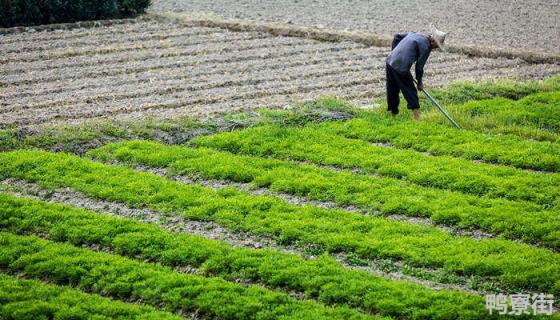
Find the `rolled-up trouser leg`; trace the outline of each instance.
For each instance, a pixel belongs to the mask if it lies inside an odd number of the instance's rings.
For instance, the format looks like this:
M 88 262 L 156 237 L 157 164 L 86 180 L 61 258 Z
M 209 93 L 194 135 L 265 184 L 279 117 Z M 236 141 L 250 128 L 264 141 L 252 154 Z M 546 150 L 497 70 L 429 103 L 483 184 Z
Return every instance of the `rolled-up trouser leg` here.
M 387 102 L 388 110 L 394 114 L 398 114 L 399 111 L 398 108 L 400 102 L 399 93 L 399 86 L 396 78 L 396 74 L 392 68 L 392 67 L 386 64 L 386 82 Z

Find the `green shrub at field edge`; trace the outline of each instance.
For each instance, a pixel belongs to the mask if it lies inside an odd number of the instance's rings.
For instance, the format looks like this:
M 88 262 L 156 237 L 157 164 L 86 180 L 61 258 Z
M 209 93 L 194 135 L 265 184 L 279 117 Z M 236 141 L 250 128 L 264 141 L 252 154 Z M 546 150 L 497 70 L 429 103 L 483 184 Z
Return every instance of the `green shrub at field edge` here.
M 0 0 L 0 27 L 7 27 L 27 25 L 37 25 L 90 20 L 95 20 L 127 17 L 134 16 L 145 12 L 146 8 L 150 5 L 151 0 L 99 0 L 95 1 L 81 0 L 66 1 L 54 0 Z

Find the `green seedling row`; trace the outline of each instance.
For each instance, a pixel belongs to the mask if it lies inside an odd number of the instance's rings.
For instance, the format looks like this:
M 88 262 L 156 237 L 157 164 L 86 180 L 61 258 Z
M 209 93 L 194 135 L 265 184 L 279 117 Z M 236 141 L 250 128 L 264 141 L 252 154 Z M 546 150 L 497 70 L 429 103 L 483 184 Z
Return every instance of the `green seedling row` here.
M 467 194 L 533 202 L 542 205 L 545 209 L 560 206 L 560 174 L 543 174 L 526 171 L 514 168 L 482 163 L 474 163 L 468 160 L 445 156 L 437 156 L 426 155 L 415 151 L 377 146 L 365 141 L 345 138 L 335 134 L 326 129 L 310 127 L 298 128 L 284 128 L 276 126 L 261 126 L 254 128 L 208 136 L 200 137 L 193 141 L 194 145 L 213 148 L 240 154 L 311 162 L 316 164 L 334 166 L 351 169 L 356 168 L 366 173 L 373 173 L 389 177 L 404 179 L 422 186 L 458 191 Z
M 469 129 L 496 134 L 512 134 L 528 139 L 556 142 L 560 141 L 559 131 L 548 129 L 541 124 L 554 118 L 557 124 L 559 119 L 557 115 L 558 108 L 547 114 L 540 113 L 541 110 L 531 110 L 530 101 L 517 104 L 516 100 L 520 100 L 530 95 L 552 92 L 552 96 L 557 95 L 560 89 L 560 76 L 554 76 L 542 81 L 530 81 L 526 82 L 506 81 L 460 82 L 454 83 L 443 89 L 429 89 L 430 93 L 448 110 L 464 129 Z M 431 102 L 424 98 L 423 108 L 429 111 L 424 113 L 424 119 L 432 120 L 446 125 L 449 130 L 453 128 L 449 122 L 436 108 L 431 106 Z M 471 114 L 467 109 L 469 104 L 485 114 L 477 113 Z M 488 109 L 475 107 L 486 104 L 485 102 L 477 103 L 481 100 L 493 100 L 497 102 L 488 102 Z M 505 102 L 507 112 L 502 112 L 498 106 L 499 102 Z
M 409 149 L 424 152 L 429 152 L 435 155 L 446 155 L 473 160 L 481 160 L 486 162 L 512 166 L 516 168 L 560 172 L 560 144 L 544 141 L 539 142 L 526 140 L 512 135 L 493 135 L 470 130 L 451 130 L 446 126 L 431 122 L 405 122 L 390 118 L 373 115 L 363 118 L 357 118 L 342 122 L 328 122 L 317 126 L 347 138 L 375 142 L 390 143 L 393 147 Z
M 507 99 L 497 99 L 469 102 L 456 107 L 459 110 L 466 113 L 469 117 L 484 117 L 496 123 L 507 125 L 516 125 L 533 127 L 548 130 L 557 134 L 560 132 L 560 91 L 553 91 L 555 92 L 538 93 L 527 96 L 518 101 L 514 101 Z
M 458 227 L 462 229 L 480 229 L 509 238 L 544 244 L 552 248 L 560 248 L 560 217 L 557 213 L 543 210 L 536 205 L 523 202 L 516 202 L 500 199 L 481 198 L 464 194 L 414 185 L 398 179 L 345 172 L 338 172 L 299 163 L 239 155 L 203 148 L 194 149 L 180 146 L 171 146 L 145 141 L 131 141 L 122 143 L 110 144 L 89 152 L 89 156 L 105 162 L 117 161 L 131 165 L 146 165 L 152 167 L 165 167 L 170 172 L 209 179 L 229 180 L 237 182 L 252 182 L 258 187 L 267 187 L 273 190 L 317 200 L 334 202 L 342 206 L 353 205 L 365 210 L 378 210 L 384 214 L 402 214 L 412 216 L 428 217 L 435 223 Z
M 477 101 L 470 101 L 463 104 L 445 106 L 446 108 L 464 128 L 493 133 L 516 135 L 527 139 L 551 141 L 556 143 L 560 142 L 560 91 L 549 92 L 532 94 L 517 101 L 504 98 L 499 98 Z M 442 117 L 435 117 L 435 111 L 426 114 L 428 119 L 443 122 Z
M 155 226 L 131 220 L 102 215 L 66 206 L 27 199 L 22 199 L 0 194 L 0 207 L 4 208 L 0 213 L 0 227 L 11 232 L 23 233 L 46 234 L 51 240 L 59 242 L 65 241 L 77 246 L 83 243 L 111 248 L 118 254 L 157 262 L 164 265 L 196 268 L 204 275 L 218 276 L 230 281 L 242 280 L 265 284 L 269 287 L 304 293 L 308 297 L 327 305 L 345 305 L 372 313 L 410 319 L 468 319 L 483 318 L 487 315 L 483 299 L 469 294 L 447 290 L 436 291 L 404 281 L 393 281 L 364 272 L 348 270 L 329 257 L 323 256 L 315 260 L 306 260 L 297 256 L 269 250 L 257 250 L 230 246 L 222 242 L 185 234 L 173 234 Z
M 531 81 L 521 82 L 512 80 L 500 79 L 489 79 L 475 82 L 469 81 L 459 81 L 452 83 L 444 88 L 429 89 L 432 95 L 440 102 L 445 105 L 457 105 L 476 100 L 487 100 L 495 98 L 505 98 L 515 100 L 519 100 L 527 96 L 535 93 L 556 91 L 560 91 L 560 76 L 556 75 L 540 81 Z
M 35 236 L 21 236 L 0 231 L 0 247 L 3 253 L 0 257 L 0 266 L 14 272 L 22 272 L 29 277 L 39 279 L 46 279 L 59 284 L 75 286 L 83 290 L 99 293 L 115 298 L 134 301 L 139 300 L 146 304 L 157 306 L 165 310 L 180 313 L 195 312 L 204 318 L 235 319 L 370 319 L 375 318 L 344 307 L 326 307 L 311 301 L 299 301 L 282 293 L 272 291 L 253 285 L 245 286 L 231 283 L 219 278 L 209 278 L 201 276 L 176 272 L 172 269 L 161 265 L 135 261 L 118 255 L 92 251 L 88 249 L 75 247 L 68 244 L 61 244 L 41 239 Z
M 92 294 L 87 294 L 73 288 L 50 285 L 34 280 L 27 280 L 4 274 L 0 274 L 0 318 L 6 320 L 33 319 L 83 319 L 110 320 L 114 319 L 121 320 L 129 319 L 146 320 L 150 319 L 159 320 L 179 320 L 183 318 L 167 312 L 156 311 L 153 307 L 134 304 L 129 304 L 105 298 Z
M 418 225 L 376 217 L 369 217 L 341 210 L 330 210 L 307 206 L 303 207 L 291 205 L 275 197 L 255 196 L 229 188 L 218 191 L 195 185 L 178 183 L 152 174 L 137 172 L 121 166 L 106 165 L 66 154 L 30 150 L 11 152 L 0 154 L 0 180 L 11 177 L 37 183 L 46 188 L 69 187 L 90 197 L 121 202 L 132 207 L 146 207 L 166 213 L 180 215 L 185 218 L 216 222 L 232 230 L 271 237 L 284 244 L 313 245 L 328 252 L 347 252 L 362 258 L 387 258 L 401 260 L 413 266 L 440 268 L 459 275 L 488 277 L 505 287 L 529 289 L 560 294 L 560 256 L 549 250 L 499 239 L 475 240 L 471 238 L 453 236 L 432 226 Z

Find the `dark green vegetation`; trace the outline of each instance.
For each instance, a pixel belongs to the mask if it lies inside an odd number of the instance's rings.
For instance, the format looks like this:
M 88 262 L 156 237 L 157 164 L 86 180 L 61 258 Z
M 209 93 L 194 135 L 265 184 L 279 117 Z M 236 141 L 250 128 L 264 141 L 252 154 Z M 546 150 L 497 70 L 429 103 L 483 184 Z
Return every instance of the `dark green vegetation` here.
M 128 17 L 143 13 L 150 4 L 150 0 L 100 0 L 96 1 L 82 0 L 63 1 L 57 0 L 0 0 L 0 27 L 5 27 L 48 24 L 79 21 L 107 19 Z
M 418 185 L 434 188 L 447 189 L 473 195 L 533 202 L 548 208 L 556 206 L 559 193 L 560 175 L 556 174 L 545 175 L 491 164 L 477 163 L 467 160 L 449 156 L 434 157 L 414 151 L 375 145 L 364 141 L 345 138 L 312 125 L 301 128 L 288 128 L 276 126 L 263 126 L 241 131 L 201 137 L 193 142 L 197 146 L 210 147 L 235 153 L 300 161 L 305 161 L 321 165 L 332 166 L 347 169 L 358 169 L 362 172 L 406 180 Z
M 448 155 L 473 160 L 479 160 L 489 163 L 501 164 L 518 168 L 535 170 L 556 172 L 560 171 L 560 160 L 553 155 L 560 154 L 560 146 L 559 142 L 541 141 L 531 141 L 515 135 L 497 135 L 468 130 L 453 131 L 444 125 L 427 122 L 421 122 L 416 124 L 404 122 L 393 119 L 371 116 L 340 123 L 327 123 L 319 127 L 351 139 L 358 139 L 371 142 L 387 143 L 398 148 L 412 149 L 417 151 L 428 152 L 433 155 Z M 479 104 L 488 104 L 490 101 L 484 101 Z M 554 133 L 554 140 L 558 135 Z M 520 103 L 507 100 L 511 103 Z
M 182 184 L 150 174 L 137 172 L 123 167 L 101 164 L 74 156 L 36 151 L 15 151 L 0 155 L 0 179 L 15 178 L 37 183 L 46 188 L 70 187 L 91 197 L 121 202 L 133 207 L 148 207 L 168 214 L 179 214 L 185 218 L 206 221 L 214 221 L 231 229 L 275 238 L 279 243 L 286 244 L 297 242 L 316 245 L 328 252 L 342 252 L 353 253 L 362 258 L 379 258 L 383 257 L 404 260 L 414 266 L 442 268 L 458 274 L 483 276 L 492 278 L 507 286 L 556 292 L 560 287 L 560 256 L 550 251 L 498 239 L 478 241 L 465 237 L 455 237 L 432 227 L 388 220 L 381 217 L 369 217 L 339 210 L 328 210 L 309 206 L 301 207 L 290 205 L 277 198 L 251 195 L 231 189 L 216 191 L 195 185 Z M 532 281 L 536 276 L 540 281 Z
M 41 318 L 156 318 L 193 317 L 227 319 L 350 319 L 386 318 L 405 319 L 489 319 L 483 298 L 484 293 L 550 293 L 560 297 L 560 170 L 559 125 L 560 76 L 537 83 L 462 83 L 433 93 L 466 129 L 455 131 L 438 112 L 424 103 L 423 122 L 408 121 L 408 112 L 394 119 L 381 110 L 361 110 L 331 97 L 291 110 L 236 114 L 203 123 L 185 118 L 167 123 L 153 120 L 133 123 L 101 122 L 43 130 L 5 129 L 0 134 L 0 319 Z M 220 227 L 199 233 L 220 241 L 186 233 L 181 220 Z M 102 203 L 94 210 L 111 212 L 120 218 L 76 208 L 81 202 Z M 152 211 L 148 216 L 134 215 L 142 223 L 111 207 L 112 203 L 137 212 Z M 255 239 L 263 249 L 242 248 L 234 237 Z M 136 166 L 158 168 L 165 176 L 139 171 Z M 28 198 L 34 183 L 41 191 L 40 201 Z M 185 184 L 173 180 L 180 174 L 195 180 Z M 217 189 L 196 184 L 206 180 Z M 284 198 L 309 205 L 290 204 Z M 278 197 L 263 195 L 270 191 L 278 193 Z M 285 246 L 293 253 L 278 252 Z M 244 183 L 242 192 L 236 183 Z
M 510 238 L 539 243 L 555 248 L 559 248 L 560 217 L 555 212 L 544 210 L 539 206 L 530 203 L 471 196 L 449 191 L 415 185 L 394 178 L 334 171 L 301 163 L 239 155 L 202 148 L 195 149 L 138 141 L 133 141 L 108 145 L 96 150 L 90 151 L 89 155 L 97 159 L 110 162 L 116 160 L 133 165 L 145 165 L 153 167 L 166 167 L 172 172 L 206 179 L 229 180 L 237 182 L 252 182 L 258 187 L 268 187 L 273 190 L 324 201 L 332 201 L 341 205 L 354 205 L 365 210 L 377 210 L 386 215 L 393 214 L 427 217 L 439 224 L 454 226 L 464 229 L 481 229 Z M 266 141 L 269 136 L 260 135 L 255 141 Z M 274 133 L 275 129 L 267 128 L 259 132 Z M 535 175 L 534 180 L 540 182 L 540 175 Z M 556 191 L 555 184 L 547 188 Z M 289 141 L 289 145 L 294 145 L 294 141 Z M 275 145 L 274 150 L 282 148 Z M 560 183 L 560 179 L 556 179 L 556 183 Z M 543 186 L 539 190 L 547 190 Z
M 176 272 L 170 268 L 155 264 L 139 262 L 117 255 L 99 252 L 44 240 L 34 236 L 22 236 L 0 232 L 0 243 L 3 253 L 0 259 L 0 267 L 22 272 L 28 276 L 39 279 L 49 279 L 55 283 L 75 285 L 86 290 L 105 294 L 121 299 L 142 300 L 143 303 L 161 307 L 176 312 L 198 312 L 203 316 L 227 319 L 308 319 L 315 317 L 322 319 L 365 319 L 372 318 L 347 308 L 327 308 L 316 303 L 298 301 L 283 294 L 274 292 L 255 286 L 243 286 L 231 283 L 218 278 L 212 278 Z
M 503 98 L 515 100 L 519 100 L 531 94 L 554 91 L 560 90 L 560 76 L 557 75 L 541 81 L 534 81 L 520 82 L 508 80 L 488 80 L 480 82 L 459 82 L 453 83 L 444 88 L 440 89 L 431 90 L 431 95 L 440 102 L 445 105 L 458 105 L 473 101 L 478 101 L 496 98 Z
M 293 255 L 284 254 L 269 250 L 255 250 L 231 247 L 224 243 L 186 234 L 172 234 L 157 227 L 130 220 L 120 219 L 59 205 L 47 204 L 43 202 L 0 195 L 0 205 L 5 209 L 0 215 L 0 225 L 3 229 L 22 234 L 29 233 L 40 233 L 57 242 L 68 242 L 75 245 L 86 243 L 110 248 L 119 254 L 161 263 L 168 266 L 197 268 L 200 274 L 218 276 L 233 281 L 240 278 L 247 281 L 263 283 L 270 287 L 281 288 L 300 292 L 325 304 L 343 304 L 377 313 L 413 319 L 427 317 L 435 319 L 443 318 L 482 317 L 485 313 L 482 299 L 463 293 L 445 290 L 438 292 L 403 281 L 392 281 L 363 272 L 352 271 L 345 269 L 325 255 L 316 260 L 305 260 Z
M 8 320 L 25 319 L 130 319 L 178 320 L 182 318 L 170 313 L 157 311 L 152 307 L 129 304 L 85 293 L 68 287 L 48 285 L 36 280 L 27 280 L 8 275 L 0 274 L 0 318 Z

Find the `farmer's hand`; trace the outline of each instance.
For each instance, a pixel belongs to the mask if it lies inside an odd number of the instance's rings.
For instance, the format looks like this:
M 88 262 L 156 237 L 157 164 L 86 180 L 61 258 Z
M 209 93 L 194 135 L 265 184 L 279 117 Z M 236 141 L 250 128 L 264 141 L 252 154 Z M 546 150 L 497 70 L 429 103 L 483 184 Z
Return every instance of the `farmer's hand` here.
M 417 89 L 420 91 L 422 91 L 424 89 L 423 84 L 424 83 L 419 82 L 417 85 Z

